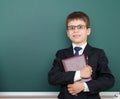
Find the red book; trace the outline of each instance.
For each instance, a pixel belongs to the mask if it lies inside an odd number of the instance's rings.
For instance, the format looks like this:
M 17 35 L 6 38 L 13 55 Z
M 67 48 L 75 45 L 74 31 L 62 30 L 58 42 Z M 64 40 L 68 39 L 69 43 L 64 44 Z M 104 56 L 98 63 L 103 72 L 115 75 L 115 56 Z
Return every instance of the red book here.
M 76 71 L 81 69 L 81 67 L 88 65 L 86 63 L 87 59 L 86 61 L 85 56 L 83 53 L 82 55 L 70 57 L 70 58 L 63 59 L 62 61 L 64 68 L 65 72 L 70 71 Z M 85 82 L 91 80 L 91 78 L 84 78 L 86 79 L 81 79 L 81 81 Z

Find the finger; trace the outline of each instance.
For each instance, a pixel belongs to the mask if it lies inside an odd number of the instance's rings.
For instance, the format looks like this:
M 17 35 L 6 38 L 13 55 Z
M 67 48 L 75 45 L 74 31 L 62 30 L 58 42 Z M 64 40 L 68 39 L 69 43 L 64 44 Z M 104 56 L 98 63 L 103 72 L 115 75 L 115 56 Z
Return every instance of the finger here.
M 72 95 L 78 95 L 76 93 L 72 93 Z
M 73 95 L 74 94 L 76 93 L 72 90 L 69 90 L 68 92 Z
M 68 88 L 72 86 L 73 85 L 69 84 L 67 86 Z
M 72 88 L 68 88 L 68 91 L 72 91 Z
M 92 74 L 93 71 L 91 67 L 90 71 Z

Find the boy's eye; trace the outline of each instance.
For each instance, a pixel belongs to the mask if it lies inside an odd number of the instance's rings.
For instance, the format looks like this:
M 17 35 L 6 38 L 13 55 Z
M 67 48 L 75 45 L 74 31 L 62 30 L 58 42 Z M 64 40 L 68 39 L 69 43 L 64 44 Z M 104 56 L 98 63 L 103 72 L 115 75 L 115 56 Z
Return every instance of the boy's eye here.
M 75 30 L 75 28 L 79 29 L 79 30 L 87 28 L 86 27 L 86 25 L 76 25 L 78 26 L 70 25 L 72 26 L 68 26 L 68 30 Z
M 85 27 L 83 25 L 79 25 L 78 24 L 77 29 L 81 29 Z

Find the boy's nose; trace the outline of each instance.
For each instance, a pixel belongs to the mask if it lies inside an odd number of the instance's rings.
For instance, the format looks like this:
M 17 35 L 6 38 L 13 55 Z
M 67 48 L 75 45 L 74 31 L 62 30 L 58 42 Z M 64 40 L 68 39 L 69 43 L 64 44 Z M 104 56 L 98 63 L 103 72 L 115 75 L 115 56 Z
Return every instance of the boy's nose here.
M 76 27 L 74 29 L 75 32 L 78 32 L 79 29 Z

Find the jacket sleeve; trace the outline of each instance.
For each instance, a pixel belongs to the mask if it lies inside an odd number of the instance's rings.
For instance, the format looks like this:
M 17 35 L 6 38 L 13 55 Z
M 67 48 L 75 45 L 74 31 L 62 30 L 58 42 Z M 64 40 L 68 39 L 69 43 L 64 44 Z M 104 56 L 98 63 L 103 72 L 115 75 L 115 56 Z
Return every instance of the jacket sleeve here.
M 106 90 L 110 88 L 114 85 L 115 80 L 114 77 L 111 72 L 110 68 L 108 66 L 108 60 L 103 50 L 100 50 L 97 55 L 94 55 L 98 57 L 95 58 L 94 56 L 92 60 L 93 61 L 95 62 L 96 60 L 96 66 L 94 67 L 93 65 L 93 71 L 94 70 L 93 73 L 93 79 L 91 81 L 87 82 L 88 87 L 90 91 L 90 93 L 98 93 L 98 92 Z M 94 68 L 96 68 L 95 70 Z
M 64 85 L 69 84 L 74 82 L 74 79 L 75 71 L 73 71 L 65 72 L 61 61 L 64 55 L 61 51 L 59 51 L 56 53 L 56 57 L 53 62 L 53 66 L 49 72 L 48 75 L 48 80 L 50 84 L 57 85 Z

